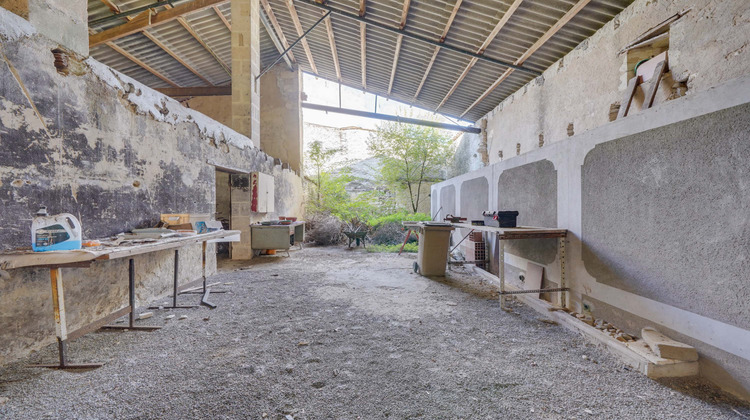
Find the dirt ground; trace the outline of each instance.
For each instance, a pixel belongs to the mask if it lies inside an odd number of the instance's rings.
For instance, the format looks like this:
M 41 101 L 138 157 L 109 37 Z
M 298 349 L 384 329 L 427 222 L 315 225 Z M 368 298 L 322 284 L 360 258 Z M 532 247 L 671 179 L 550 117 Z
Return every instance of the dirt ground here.
M 156 310 L 153 318 L 137 322 L 164 326 L 156 332 L 94 332 L 70 344 L 73 362 L 106 362 L 102 368 L 79 372 L 26 368 L 27 363 L 54 362 L 56 346 L 50 346 L 26 360 L 0 369 L 0 419 L 78 418 L 87 419 L 232 419 L 237 418 L 306 419 L 457 418 L 564 419 L 582 418 L 629 419 L 711 419 L 750 418 L 750 410 L 698 381 L 680 381 L 669 386 L 651 380 L 623 366 L 616 359 L 566 329 L 540 321 L 540 315 L 517 303 L 509 314 L 499 309 L 495 288 L 476 275 L 454 271 L 446 279 L 428 279 L 412 273 L 413 255 L 373 254 L 338 247 L 292 251 L 292 257 L 263 257 L 243 266 L 232 263 L 210 280 L 229 292 L 210 296 L 218 309 Z M 180 295 L 181 303 L 197 303 L 199 295 Z

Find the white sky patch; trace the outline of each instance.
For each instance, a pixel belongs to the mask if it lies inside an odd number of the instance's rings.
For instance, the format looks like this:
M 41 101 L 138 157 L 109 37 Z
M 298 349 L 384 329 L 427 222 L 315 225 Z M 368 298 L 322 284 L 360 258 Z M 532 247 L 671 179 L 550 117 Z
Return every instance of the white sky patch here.
M 375 95 L 341 85 L 341 104 L 339 104 L 339 83 L 329 81 L 304 72 L 303 77 L 303 89 L 307 97 L 306 102 L 329 106 L 346 108 L 370 112 L 375 112 Z M 419 119 L 435 119 L 439 122 L 467 126 L 472 126 L 469 122 L 448 118 L 430 111 L 398 101 L 378 96 L 377 101 L 377 113 L 399 115 Z M 303 109 L 303 116 L 304 122 L 334 127 L 346 127 L 355 126 L 370 129 L 375 129 L 381 120 L 374 119 L 308 109 Z

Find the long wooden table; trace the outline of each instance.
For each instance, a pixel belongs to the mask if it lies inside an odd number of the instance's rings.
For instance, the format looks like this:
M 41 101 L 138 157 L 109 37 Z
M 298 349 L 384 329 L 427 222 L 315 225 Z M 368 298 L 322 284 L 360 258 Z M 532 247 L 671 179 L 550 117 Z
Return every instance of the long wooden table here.
M 67 346 L 68 342 L 103 327 L 137 330 L 153 330 L 161 328 L 154 326 L 135 326 L 135 273 L 134 256 L 165 250 L 175 250 L 175 268 L 173 286 L 173 304 L 177 308 L 179 248 L 196 243 L 202 243 L 203 275 L 204 292 L 206 283 L 206 254 L 207 242 L 227 240 L 239 234 L 239 231 L 226 231 L 222 230 L 193 236 L 161 239 L 155 242 L 126 246 L 106 247 L 68 251 L 57 251 L 41 252 L 23 251 L 0 254 L 0 269 L 7 270 L 28 267 L 49 268 L 52 290 L 52 294 L 59 358 L 59 363 L 35 366 L 63 369 L 76 369 L 101 367 L 102 363 L 72 364 L 67 361 Z M 62 271 L 63 268 L 87 268 L 96 260 L 112 260 L 121 258 L 129 258 L 129 305 L 84 327 L 69 333 L 67 329 Z M 129 313 L 129 322 L 127 326 L 107 326 L 108 323 Z
M 487 232 L 494 235 L 498 239 L 499 251 L 499 269 L 500 291 L 500 302 L 501 308 L 504 308 L 504 302 L 506 294 L 513 294 L 521 292 L 505 292 L 505 241 L 509 240 L 530 239 L 559 239 L 560 265 L 560 282 L 558 288 L 550 289 L 539 289 L 538 292 L 543 292 L 558 293 L 558 303 L 560 307 L 567 307 L 567 303 L 568 297 L 566 291 L 569 290 L 567 286 L 565 268 L 565 263 L 566 253 L 565 246 L 568 230 L 566 229 L 520 226 L 512 228 L 507 228 L 483 226 L 477 226 L 466 223 L 453 223 L 452 225 L 457 228 L 468 229 L 472 231 L 478 231 Z M 533 292 L 531 291 L 520 291 L 523 292 Z

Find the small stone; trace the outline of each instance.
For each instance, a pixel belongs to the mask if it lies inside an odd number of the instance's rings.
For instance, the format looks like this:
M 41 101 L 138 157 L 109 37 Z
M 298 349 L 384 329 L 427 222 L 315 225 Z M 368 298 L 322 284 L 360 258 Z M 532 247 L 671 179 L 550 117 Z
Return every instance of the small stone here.
M 0 397 L 0 405 L 2 405 L 6 404 L 9 400 L 9 398 L 7 397 Z
M 621 333 L 619 333 L 615 335 L 615 339 L 616 339 L 621 342 L 624 342 L 628 340 L 622 335 L 624 334 Z
M 160 310 L 162 310 L 165 308 L 163 307 L 165 306 L 162 305 L 158 306 L 159 311 Z
M 541 322 L 552 325 L 560 325 L 556 321 L 548 319 L 540 319 Z
M 298 346 L 308 346 L 309 344 L 309 342 L 303 341 L 301 342 L 300 343 L 299 341 Z
M 177 319 L 179 320 L 183 320 L 188 319 L 188 316 L 186 315 L 182 315 Z
M 234 284 L 234 282 L 225 282 L 224 285 L 230 285 Z
M 264 412 L 262 414 L 262 418 L 266 418 L 268 415 L 268 413 Z
M 203 321 L 209 321 L 210 319 L 210 317 L 205 317 L 204 316 Z
M 588 356 L 586 355 L 582 355 L 582 359 L 587 360 L 588 360 Z
M 153 316 L 153 312 L 144 312 L 139 315 L 139 319 L 147 319 L 152 317 Z
M 174 316 L 176 315 L 172 314 L 165 317 L 166 320 L 170 320 L 176 317 Z
M 584 409 L 584 412 L 588 414 L 592 415 L 594 414 L 592 410 L 586 409 Z
M 291 374 L 292 372 L 293 374 L 293 367 L 289 366 L 287 366 L 285 370 L 286 372 Z
M 312 385 L 312 387 L 318 389 L 322 388 L 326 385 L 325 382 L 321 381 L 317 381 L 319 382 L 314 382 Z
M 457 306 L 457 303 L 455 302 L 450 301 L 445 303 L 449 306 Z
M 115 322 L 116 324 L 120 324 L 124 323 L 124 320 L 122 319 L 120 319 Z

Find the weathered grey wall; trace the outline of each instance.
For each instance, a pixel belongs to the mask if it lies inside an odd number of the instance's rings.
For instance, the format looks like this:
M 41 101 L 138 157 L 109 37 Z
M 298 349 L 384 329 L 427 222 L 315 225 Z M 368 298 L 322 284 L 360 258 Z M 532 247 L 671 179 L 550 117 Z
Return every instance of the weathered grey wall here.
M 266 153 L 286 163 L 295 171 L 300 173 L 303 163 L 303 129 L 301 100 L 302 84 L 302 73 L 298 68 L 291 72 L 285 65 L 277 65 L 263 76 L 260 80 L 261 97 L 260 106 L 260 116 L 262 123 L 260 129 L 260 148 Z
M 542 160 L 506 170 L 499 177 L 497 185 L 497 207 L 491 210 L 510 211 L 514 210 L 519 212 L 517 223 L 523 226 L 557 227 L 557 172 L 550 160 Z M 506 251 L 523 257 L 529 260 L 542 264 L 550 264 L 554 261 L 557 254 L 557 245 L 554 241 L 542 240 L 523 240 L 521 241 L 508 241 L 506 245 Z
M 51 50 L 59 44 L 36 32 L 28 22 L 0 8 L 0 162 L 1 250 L 30 246 L 30 220 L 40 205 L 47 205 L 52 213 L 69 212 L 78 216 L 84 226 L 84 238 L 97 238 L 155 224 L 161 213 L 214 213 L 215 165 L 247 171 L 259 171 L 275 176 L 275 209 L 278 214 L 300 214 L 302 205 L 302 186 L 300 178 L 257 149 L 249 139 L 95 61 L 72 56 L 70 63 L 78 69 L 66 77 L 55 70 Z M 48 273 L 43 270 L 10 270 L 10 279 L 0 279 L 0 342 L 0 364 L 15 359 L 54 340 Z M 71 331 L 126 305 L 126 261 L 96 262 L 90 270 L 64 269 L 65 288 Z M 173 274 L 173 252 L 161 252 L 135 258 L 139 306 L 167 293 Z M 201 277 L 200 244 L 181 251 L 181 285 Z M 209 245 L 208 275 L 215 271 L 214 247 Z M 257 219 L 277 215 L 257 214 Z
M 610 107 L 622 101 L 628 78 L 627 56 L 617 52 L 643 33 L 674 14 L 690 8 L 689 12 L 671 26 L 669 44 L 669 67 L 671 72 L 661 86 L 656 103 L 661 103 L 673 93 L 673 80 L 687 83 L 687 96 L 704 91 L 719 83 L 745 75 L 750 67 L 750 55 L 748 35 L 750 31 L 750 2 L 743 0 L 637 0 L 614 19 L 531 82 L 506 99 L 486 116 L 488 120 L 488 144 L 490 163 L 500 162 L 499 151 L 505 159 L 516 156 L 516 146 L 520 144 L 521 154 L 539 149 L 539 135 L 544 137 L 544 147 L 569 138 L 568 127 L 571 123 L 576 135 L 609 122 Z M 481 156 L 473 157 L 473 153 L 461 155 L 460 166 L 469 169 L 481 164 Z M 467 150 L 475 149 L 476 137 L 464 136 L 463 141 L 470 145 Z M 640 101 L 636 103 L 630 114 L 639 112 Z
M 465 197 L 463 185 L 477 185 L 489 178 L 491 187 L 483 193 L 500 207 L 515 207 L 521 210 L 520 223 L 568 228 L 566 276 L 570 287 L 570 307 L 580 312 L 586 304 L 595 317 L 604 319 L 637 336 L 642 327 L 651 325 L 695 346 L 701 355 L 701 374 L 740 397 L 750 399 L 750 295 L 746 284 L 749 273 L 747 232 L 750 227 L 750 172 L 747 165 L 750 149 L 750 78 L 745 76 L 681 98 L 538 149 L 434 185 L 432 191 L 443 205 L 452 198 L 446 193 L 452 185 L 459 192 L 455 206 L 469 210 L 478 192 Z M 506 249 L 507 279 L 517 279 L 530 261 L 544 264 L 547 280 L 552 284 L 560 282 L 559 254 L 540 242 L 530 250 L 512 244 Z

